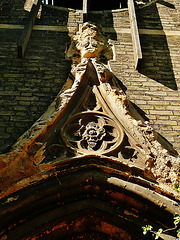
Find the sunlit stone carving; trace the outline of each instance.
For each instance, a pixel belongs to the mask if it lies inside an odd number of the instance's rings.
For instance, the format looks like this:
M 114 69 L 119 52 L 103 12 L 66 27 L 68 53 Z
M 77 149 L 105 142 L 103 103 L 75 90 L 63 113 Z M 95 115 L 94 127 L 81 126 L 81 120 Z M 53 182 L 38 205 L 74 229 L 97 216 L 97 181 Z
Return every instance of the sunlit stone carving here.
M 98 30 L 97 26 L 87 22 L 79 25 L 79 28 L 75 35 L 72 36 L 72 40 L 70 45 L 66 53 L 66 57 L 69 59 L 72 59 L 75 64 L 75 62 L 79 62 L 84 58 L 96 58 L 101 61 L 106 61 L 112 59 L 112 51 L 111 47 L 107 41 L 100 33 Z
M 84 154 L 107 154 L 117 150 L 120 146 L 123 140 L 124 136 L 124 132 L 122 128 L 112 119 L 106 115 L 99 112 L 95 112 L 84 112 L 76 115 L 69 119 L 69 120 L 62 131 L 63 136 L 64 134 L 64 139 L 69 147 L 75 151 Z
M 67 81 L 55 100 L 50 106 L 46 113 L 21 137 L 13 147 L 12 155 L 16 158 L 17 151 L 19 151 L 18 157 L 21 161 L 22 152 L 27 155 L 27 161 L 22 162 L 29 162 L 29 156 L 32 156 L 33 170 L 35 165 L 48 163 L 52 161 L 59 162 L 72 157 L 76 158 L 79 154 L 93 156 L 98 155 L 97 159 L 107 156 L 116 161 L 124 164 L 124 166 L 132 166 L 143 171 L 141 177 L 147 177 L 161 183 L 163 187 L 168 186 L 171 190 L 173 185 L 179 186 L 179 159 L 175 150 L 167 144 L 162 139 L 144 119 L 139 114 L 130 102 L 121 87 L 118 80 L 109 69 L 107 63 L 112 57 L 112 52 L 111 47 L 105 39 L 99 32 L 96 26 L 88 23 L 79 24 L 79 29 L 71 39 L 71 44 L 67 46 L 66 57 L 72 60 L 72 67 Z M 11 161 L 12 157 L 10 154 L 6 162 Z M 16 162 L 12 166 L 13 169 L 17 169 Z M 21 179 L 21 172 L 17 178 Z M 6 185 L 8 177 L 4 180 Z M 174 156 L 168 154 L 172 152 Z
M 97 146 L 98 142 L 101 142 L 106 135 L 106 132 L 104 128 L 98 123 L 94 122 L 90 122 L 85 126 L 83 125 L 79 130 L 78 132 L 80 137 L 82 137 L 82 141 L 86 142 L 87 143 L 87 147 L 89 150 L 93 150 Z

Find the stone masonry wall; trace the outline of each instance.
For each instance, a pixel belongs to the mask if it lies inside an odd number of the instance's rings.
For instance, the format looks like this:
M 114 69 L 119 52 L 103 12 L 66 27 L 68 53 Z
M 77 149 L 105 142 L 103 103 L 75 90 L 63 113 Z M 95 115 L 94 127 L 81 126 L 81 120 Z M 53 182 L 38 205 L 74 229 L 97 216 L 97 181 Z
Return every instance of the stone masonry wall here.
M 169 1 L 165 4 L 163 0 L 156 4 L 146 8 L 136 11 L 143 58 L 138 71 L 134 69 L 133 49 L 131 35 L 128 31 L 123 31 L 114 27 L 117 34 L 117 38 L 114 43 L 116 54 L 116 60 L 110 62 L 112 70 L 118 78 L 125 86 L 128 97 L 136 106 L 139 111 L 147 117 L 154 128 L 174 146 L 180 152 L 180 67 L 180 4 L 178 0 L 176 1 Z M 121 18 L 112 20 L 116 27 L 117 25 L 116 21 L 121 21 Z M 125 25 L 125 29 L 129 26 Z
M 1 16 L 0 21 L 1 25 L 0 30 L 0 93 L 0 145 L 3 149 L 15 142 L 17 138 L 23 134 L 44 112 L 57 95 L 68 75 L 71 63 L 65 60 L 64 54 L 66 46 L 66 43 L 70 41 L 67 30 L 64 32 L 57 31 L 39 30 L 33 31 L 27 49 L 24 60 L 17 58 L 17 42 L 20 36 L 22 29 L 16 29 L 24 26 L 28 13 L 24 11 L 22 1 L 17 1 L 4 1 L 1 5 Z M 68 11 L 62 11 L 53 11 L 47 8 L 42 15 L 42 20 L 37 19 L 36 24 L 42 21 L 43 25 L 50 23 L 45 19 L 47 18 L 50 22 L 50 11 L 52 18 L 51 25 L 59 26 L 60 25 L 67 25 L 68 19 Z M 9 12 L 9 6 L 13 6 L 14 4 L 20 8 Z M 6 26 L 3 24 L 11 24 L 11 26 Z
M 0 45 L 0 107 L 0 145 L 4 148 L 9 144 L 11 145 L 22 134 L 42 115 L 61 88 L 66 79 L 69 72 L 71 63 L 64 58 L 64 54 L 66 43 L 70 41 L 69 35 L 73 33 L 78 23 L 82 23 L 82 12 L 44 6 L 40 20 L 36 20 L 36 28 L 33 32 L 28 45 L 27 51 L 23 60 L 17 59 L 17 42 L 28 15 L 23 9 L 23 1 L 19 0 L 10 0 L 0 3 L 0 34 L 1 38 Z M 179 62 L 180 58 L 180 18 L 179 14 L 180 10 L 180 5 L 179 0 L 170 0 L 165 5 L 163 0 L 153 6 L 137 11 L 138 24 L 143 57 L 143 59 L 138 71 L 134 69 L 134 61 L 133 48 L 128 13 L 127 9 L 122 11 L 118 10 L 113 11 L 93 12 L 89 14 L 89 20 L 98 24 L 102 29 L 106 37 L 111 39 L 111 43 L 114 43 L 115 54 L 114 59 L 110 61 L 110 67 L 119 80 L 128 97 L 141 113 L 146 115 L 155 129 L 174 145 L 174 147 L 180 152 L 180 66 Z M 15 8 L 9 12 L 8 7 L 8 3 Z M 3 26 L 8 23 L 12 26 Z
M 140 34 L 143 57 L 142 65 L 139 70 L 140 74 L 136 74 L 136 78 L 131 80 L 131 86 L 127 85 L 129 97 L 146 113 L 155 129 L 172 143 L 177 150 L 180 150 L 180 63 L 180 4 L 179 0 L 171 0 L 167 1 L 158 1 L 158 3 L 153 6 L 137 11 L 138 21 L 138 25 L 141 33 L 143 33 L 142 29 L 151 29 L 153 30 L 152 34 Z M 156 30 L 160 30 L 160 34 L 156 32 Z

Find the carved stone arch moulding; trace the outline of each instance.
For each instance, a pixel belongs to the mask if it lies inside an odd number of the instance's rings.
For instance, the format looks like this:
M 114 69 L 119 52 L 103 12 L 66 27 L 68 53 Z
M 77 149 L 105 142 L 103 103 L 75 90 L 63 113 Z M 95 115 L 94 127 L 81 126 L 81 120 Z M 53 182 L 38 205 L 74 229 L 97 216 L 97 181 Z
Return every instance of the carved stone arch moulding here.
M 114 120 L 107 115 L 103 113 L 94 111 L 88 111 L 73 115 L 67 122 L 61 130 L 62 136 L 67 146 L 71 148 L 72 150 L 82 154 L 108 154 L 113 152 L 118 149 L 121 145 L 123 141 L 124 137 L 124 132 L 121 126 Z

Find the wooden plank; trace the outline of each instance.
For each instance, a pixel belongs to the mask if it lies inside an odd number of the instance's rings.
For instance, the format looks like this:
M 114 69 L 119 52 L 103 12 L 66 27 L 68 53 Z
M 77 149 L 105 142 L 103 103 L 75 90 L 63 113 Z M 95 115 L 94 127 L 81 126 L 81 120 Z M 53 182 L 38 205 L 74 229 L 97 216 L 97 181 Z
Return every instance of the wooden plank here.
M 42 0 L 38 0 L 37 5 L 33 4 L 32 8 L 24 28 L 21 34 L 21 36 L 18 42 L 18 58 L 23 58 L 31 33 L 33 29 L 34 23 L 38 13 L 40 7 L 41 1 Z
M 88 18 L 87 20 L 88 8 L 88 0 L 83 0 L 83 23 L 86 22 L 87 22 Z
M 137 69 L 139 64 L 142 59 L 142 54 L 140 42 L 138 29 L 137 25 L 137 21 L 135 11 L 134 4 L 133 0 L 128 0 L 128 5 L 129 15 L 131 27 L 132 39 L 133 43 L 134 55 L 135 65 L 135 69 Z

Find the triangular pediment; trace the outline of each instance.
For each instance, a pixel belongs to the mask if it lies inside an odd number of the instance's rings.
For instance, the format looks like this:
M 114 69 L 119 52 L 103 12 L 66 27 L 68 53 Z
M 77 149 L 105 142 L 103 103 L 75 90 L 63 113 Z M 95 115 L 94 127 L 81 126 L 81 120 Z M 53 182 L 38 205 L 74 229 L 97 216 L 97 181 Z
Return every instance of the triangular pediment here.
M 123 92 L 116 88 L 114 90 L 108 82 L 102 83 L 98 77 L 96 67 L 91 60 L 88 60 L 86 68 L 81 76 L 81 80 L 78 85 L 74 89 L 74 86 L 60 94 L 61 104 L 65 103 L 63 108 L 61 110 L 61 117 L 57 122 L 56 128 L 50 133 L 46 142 L 45 158 L 42 163 L 57 161 L 71 156 L 86 155 L 103 155 L 118 158 L 119 160 L 133 163 L 145 168 L 146 154 L 144 140 L 141 133 L 137 130 L 133 122 L 134 120 L 127 114 L 127 110 L 130 103 Z M 108 76 L 113 84 L 113 76 L 109 72 Z M 149 127 L 149 135 L 151 130 L 154 139 L 155 131 Z M 147 125 L 139 120 L 142 126 L 147 128 Z M 98 67 L 105 68 L 103 64 L 98 63 Z
M 116 164 L 124 165 L 124 169 L 128 169 L 127 174 L 134 168 L 137 175 L 146 179 L 170 186 L 179 182 L 178 169 L 179 171 L 179 160 L 176 155 L 176 151 L 167 143 L 163 146 L 163 142 L 159 135 L 141 115 L 136 110 L 128 99 L 126 95 L 120 87 L 118 80 L 108 68 L 107 62 L 112 56 L 112 52 L 111 48 L 105 40 L 99 33 L 96 26 L 88 23 L 79 26 L 79 30 L 72 38 L 72 43 L 67 50 L 66 55 L 68 58 L 72 57 L 72 68 L 66 83 L 54 101 L 43 115 L 14 145 L 9 153 L 5 155 L 1 155 L 1 162 L 3 179 L 2 184 L 4 189 L 8 188 L 12 185 L 30 176 L 39 176 L 39 178 L 48 176 L 48 172 L 63 163 L 74 162 L 75 159 L 102 158 L 102 165 L 106 166 L 106 158 L 109 165 L 114 161 L 115 166 Z M 9 175 L 15 175 L 14 179 L 9 178 Z

